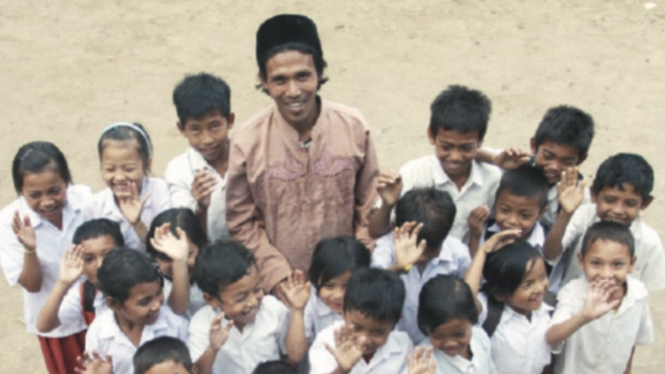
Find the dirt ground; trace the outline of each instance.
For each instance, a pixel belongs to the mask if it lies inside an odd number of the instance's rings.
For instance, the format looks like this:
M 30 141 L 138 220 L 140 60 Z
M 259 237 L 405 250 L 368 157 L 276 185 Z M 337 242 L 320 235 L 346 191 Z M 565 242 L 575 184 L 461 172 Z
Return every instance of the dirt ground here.
M 206 71 L 223 76 L 233 88 L 233 107 L 239 123 L 270 103 L 270 99 L 255 89 L 257 69 L 254 54 L 256 28 L 265 18 L 281 12 L 304 13 L 318 22 L 330 79 L 321 92 L 322 96 L 360 108 L 371 125 L 383 169 L 396 169 L 407 160 L 433 152 L 425 137 L 429 105 L 436 94 L 450 84 L 459 83 L 483 90 L 492 100 L 494 108 L 485 144 L 498 147 L 525 146 L 548 107 L 565 103 L 581 107 L 594 116 L 598 131 L 583 170 L 590 178 L 603 158 L 620 151 L 644 154 L 657 172 L 654 203 L 644 213 L 645 220 L 660 232 L 665 232 L 664 204 L 665 182 L 661 177 L 665 160 L 657 146 L 665 142 L 662 103 L 665 93 L 662 74 L 665 70 L 665 0 L 651 2 L 622 0 L 496 1 L 386 0 L 284 1 L 87 1 L 83 0 L 21 1 L 0 0 L 0 122 L 6 130 L 0 141 L 0 202 L 3 206 L 15 198 L 10 175 L 10 161 L 20 144 L 37 139 L 54 141 L 65 152 L 76 180 L 101 190 L 95 145 L 99 131 L 109 123 L 126 120 L 144 123 L 155 143 L 154 175 L 161 176 L 168 161 L 187 147 L 175 128 L 176 115 L 170 99 L 173 87 L 187 73 Z M 36 337 L 27 335 L 22 324 L 21 290 L 0 280 L 0 373 L 45 373 Z M 651 347 L 637 349 L 633 373 L 661 373 L 665 346 L 665 301 L 661 293 L 652 295 L 652 309 L 657 340 Z

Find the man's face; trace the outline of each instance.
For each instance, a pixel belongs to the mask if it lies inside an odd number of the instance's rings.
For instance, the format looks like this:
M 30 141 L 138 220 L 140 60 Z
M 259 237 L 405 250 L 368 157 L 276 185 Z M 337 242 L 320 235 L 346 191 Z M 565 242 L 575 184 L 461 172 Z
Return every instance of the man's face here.
M 579 164 L 585 159 L 581 159 L 577 150 L 571 146 L 561 144 L 546 140 L 536 147 L 535 138 L 531 138 L 531 144 L 532 152 L 535 157 L 535 166 L 542 170 L 549 183 L 554 184 L 560 180 L 562 171 Z
M 318 107 L 316 99 L 319 82 L 319 78 L 312 55 L 293 50 L 286 50 L 275 55 L 266 62 L 266 76 L 261 78 L 261 83 L 275 102 L 280 113 L 289 125 L 295 127 L 309 126 L 314 124 L 318 116 Z

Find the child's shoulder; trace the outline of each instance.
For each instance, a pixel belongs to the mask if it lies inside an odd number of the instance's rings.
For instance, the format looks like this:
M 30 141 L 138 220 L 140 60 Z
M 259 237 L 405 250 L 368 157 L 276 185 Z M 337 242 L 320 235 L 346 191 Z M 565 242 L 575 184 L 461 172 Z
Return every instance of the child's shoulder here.
M 404 178 L 408 178 L 417 175 L 431 175 L 434 168 L 436 167 L 440 167 L 440 163 L 435 155 L 425 155 L 408 161 L 404 164 L 402 166 L 399 171 L 400 175 Z
M 263 317 L 272 316 L 279 318 L 283 318 L 289 313 L 289 309 L 278 299 L 272 295 L 265 295 L 261 301 L 261 305 L 257 316 L 262 315 Z
M 390 334 L 385 345 L 392 344 L 394 348 L 400 347 L 398 349 L 407 353 L 413 349 L 413 342 L 409 336 L 406 332 L 395 329 Z
M 632 276 L 631 274 L 626 277 L 626 285 L 627 291 L 624 299 L 629 297 L 632 299 L 637 300 L 641 299 L 648 298 L 649 295 L 648 290 L 644 282 L 639 279 Z
M 484 162 L 480 162 L 473 160 L 472 162 L 472 166 L 479 174 L 483 181 L 483 182 L 496 183 L 498 184 L 500 182 L 502 175 L 502 170 L 495 165 L 488 163 Z

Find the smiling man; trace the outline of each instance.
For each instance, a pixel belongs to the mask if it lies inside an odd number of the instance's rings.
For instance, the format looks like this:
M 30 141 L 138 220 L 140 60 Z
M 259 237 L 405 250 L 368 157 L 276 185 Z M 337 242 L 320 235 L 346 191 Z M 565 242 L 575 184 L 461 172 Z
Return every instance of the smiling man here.
M 256 54 L 262 90 L 274 100 L 274 105 L 257 114 L 241 127 L 232 140 L 228 176 L 227 203 L 227 223 L 232 238 L 241 242 L 254 253 L 262 275 L 265 289 L 280 296 L 280 285 L 292 269 L 308 270 L 314 246 L 322 239 L 342 235 L 354 236 L 367 245 L 370 241 L 368 233 L 369 216 L 376 199 L 374 183 L 378 173 L 378 165 L 368 126 L 357 110 L 321 99 L 317 92 L 326 81 L 323 72 L 326 65 L 316 26 L 309 18 L 299 15 L 278 15 L 264 22 L 257 32 Z

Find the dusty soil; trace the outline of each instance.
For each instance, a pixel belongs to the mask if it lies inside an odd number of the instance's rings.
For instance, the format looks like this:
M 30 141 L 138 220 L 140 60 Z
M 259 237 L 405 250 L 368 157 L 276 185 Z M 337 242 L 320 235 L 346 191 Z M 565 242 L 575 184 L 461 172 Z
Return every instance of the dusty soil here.
M 240 122 L 271 103 L 269 98 L 254 89 L 257 70 L 254 57 L 254 34 L 261 21 L 276 13 L 295 12 L 309 15 L 318 23 L 331 79 L 321 92 L 324 97 L 359 107 L 371 123 L 382 168 L 394 170 L 409 159 L 433 152 L 425 137 L 429 102 L 448 84 L 459 83 L 483 90 L 493 101 L 494 110 L 485 143 L 492 146 L 526 146 L 546 108 L 563 103 L 579 106 L 595 116 L 598 132 L 583 170 L 590 178 L 603 158 L 620 151 L 643 153 L 657 171 L 654 203 L 644 213 L 645 220 L 662 233 L 665 228 L 665 219 L 661 215 L 665 193 L 665 182 L 661 177 L 665 160 L 657 146 L 665 141 L 662 104 L 665 88 L 662 75 L 665 70 L 665 2 L 584 0 L 536 1 L 514 0 L 490 1 L 445 1 L 435 0 L 306 2 L 301 0 L 269 1 L 190 1 L 186 2 L 57 0 L 48 2 L 2 0 L 0 10 L 0 120 L 6 131 L 0 142 L 0 203 L 4 205 L 15 198 L 10 175 L 10 161 L 20 144 L 39 139 L 54 141 L 66 154 L 77 182 L 89 184 L 95 191 L 102 187 L 95 147 L 98 132 L 109 123 L 122 120 L 140 121 L 147 126 L 156 146 L 153 174 L 161 176 L 167 162 L 187 146 L 175 128 L 176 115 L 171 103 L 172 88 L 187 73 L 206 71 L 225 77 L 233 89 L 233 108 Z M 0 373 L 45 373 L 36 338 L 25 333 L 21 320 L 22 303 L 19 290 L 0 281 Z M 665 303 L 663 293 L 651 295 L 657 343 L 648 348 L 638 348 L 634 364 L 635 373 L 660 373 L 665 362 Z

